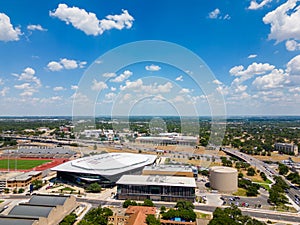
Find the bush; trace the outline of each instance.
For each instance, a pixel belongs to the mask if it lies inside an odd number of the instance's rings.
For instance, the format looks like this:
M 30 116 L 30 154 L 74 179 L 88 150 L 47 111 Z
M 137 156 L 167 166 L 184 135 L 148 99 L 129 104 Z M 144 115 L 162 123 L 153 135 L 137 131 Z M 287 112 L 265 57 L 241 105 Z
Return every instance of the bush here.
M 86 189 L 87 191 L 93 193 L 97 193 L 101 192 L 102 188 L 101 187 L 98 183 L 93 183 L 89 185 Z

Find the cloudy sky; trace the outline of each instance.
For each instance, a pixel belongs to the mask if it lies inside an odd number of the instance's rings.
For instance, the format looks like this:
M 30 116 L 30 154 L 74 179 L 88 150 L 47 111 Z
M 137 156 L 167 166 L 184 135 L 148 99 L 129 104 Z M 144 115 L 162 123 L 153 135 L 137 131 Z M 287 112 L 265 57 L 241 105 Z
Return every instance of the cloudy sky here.
M 187 116 L 193 110 L 199 115 L 210 115 L 214 104 L 220 104 L 209 98 L 215 92 L 223 97 L 227 115 L 300 115 L 300 0 L 246 0 L 242 1 L 192 0 L 165 0 L 161 1 L 151 0 L 88 0 L 65 1 L 1 0 L 0 7 L 0 115 L 72 115 L 74 111 L 74 102 L 82 108 L 91 107 L 95 114 L 122 114 L 121 104 L 126 105 L 125 113 L 138 114 L 181 114 L 185 109 Z M 186 60 L 184 70 L 176 65 L 170 65 L 163 61 L 145 61 L 146 49 L 131 50 L 141 58 L 139 63 L 119 65 L 122 60 L 115 56 L 115 61 L 109 63 L 118 65 L 118 69 L 111 71 L 102 70 L 107 62 L 101 60 L 101 56 L 122 45 L 143 40 L 155 40 L 174 43 L 187 49 L 199 56 L 204 61 L 198 65 L 208 67 L 211 71 L 208 80 L 201 84 L 196 82 L 200 76 L 202 81 L 207 74 L 196 73 L 183 53 L 181 62 Z M 211 94 L 204 90 L 208 83 L 213 84 Z M 161 54 L 171 58 L 172 52 Z M 82 85 L 84 78 L 90 81 Z M 157 52 L 164 48 L 154 47 Z M 99 73 L 91 72 L 95 67 Z M 88 93 L 94 93 L 92 97 Z

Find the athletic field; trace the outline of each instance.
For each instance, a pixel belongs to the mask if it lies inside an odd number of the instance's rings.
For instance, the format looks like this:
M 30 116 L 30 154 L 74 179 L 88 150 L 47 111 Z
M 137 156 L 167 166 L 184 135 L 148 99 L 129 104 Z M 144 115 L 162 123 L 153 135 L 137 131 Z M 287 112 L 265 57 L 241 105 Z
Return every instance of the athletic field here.
M 11 158 L 13 159 L 0 159 L 0 170 L 7 170 L 8 168 L 8 163 L 9 165 L 9 169 L 12 170 L 28 170 L 51 161 L 53 160 L 43 160 L 35 159 L 37 160 L 31 159 L 15 159 Z

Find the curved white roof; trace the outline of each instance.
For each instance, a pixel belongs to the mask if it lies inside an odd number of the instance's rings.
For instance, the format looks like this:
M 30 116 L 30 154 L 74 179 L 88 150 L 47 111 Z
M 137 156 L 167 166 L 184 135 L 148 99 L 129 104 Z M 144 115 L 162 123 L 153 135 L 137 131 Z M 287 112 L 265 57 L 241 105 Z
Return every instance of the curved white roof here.
M 139 154 L 129 153 L 105 153 L 107 154 L 93 155 L 95 156 L 86 157 L 67 162 L 56 167 L 52 168 L 52 170 L 57 171 L 61 171 L 79 173 L 84 173 L 104 175 L 113 175 L 128 171 L 148 165 L 154 163 L 155 159 L 156 159 L 156 155 Z

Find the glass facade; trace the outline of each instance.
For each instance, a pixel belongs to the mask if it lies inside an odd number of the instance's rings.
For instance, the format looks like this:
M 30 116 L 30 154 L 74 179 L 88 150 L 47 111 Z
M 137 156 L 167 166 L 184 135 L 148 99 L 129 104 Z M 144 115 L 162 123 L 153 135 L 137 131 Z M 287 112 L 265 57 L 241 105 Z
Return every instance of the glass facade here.
M 185 200 L 194 201 L 195 197 L 195 188 L 193 187 L 170 186 L 160 185 L 162 186 L 156 185 L 138 185 L 140 186 L 134 185 L 130 185 L 118 184 L 118 188 L 117 192 L 118 196 L 118 199 L 123 199 L 142 200 L 147 199 L 167 201 L 172 201 Z

